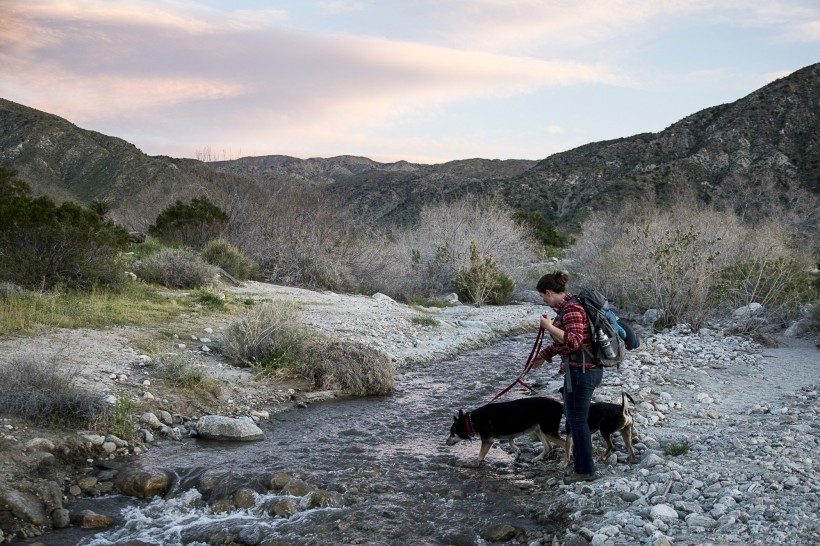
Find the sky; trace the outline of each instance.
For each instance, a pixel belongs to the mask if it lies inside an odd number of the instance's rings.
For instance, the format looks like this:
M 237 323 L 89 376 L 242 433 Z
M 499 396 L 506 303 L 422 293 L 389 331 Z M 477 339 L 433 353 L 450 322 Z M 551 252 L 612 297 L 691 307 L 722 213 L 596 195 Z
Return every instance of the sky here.
M 124 139 L 148 154 L 218 160 L 263 155 L 287 155 L 301 158 L 357 155 L 383 162 L 439 163 L 459 159 L 538 159 L 588 143 L 660 130 L 701 109 L 735 101 L 776 79 L 820 60 L 820 0 L 267 0 L 196 1 L 176 0 L 0 0 L 0 97 L 66 118 L 77 126 Z

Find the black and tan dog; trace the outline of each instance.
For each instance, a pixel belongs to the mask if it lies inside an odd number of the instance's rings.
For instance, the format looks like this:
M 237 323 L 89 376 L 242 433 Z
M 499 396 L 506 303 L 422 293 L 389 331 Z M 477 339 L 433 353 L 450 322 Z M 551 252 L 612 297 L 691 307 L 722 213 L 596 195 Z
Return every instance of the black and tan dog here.
M 613 434 L 620 432 L 628 452 L 628 463 L 632 464 L 634 460 L 634 452 L 632 444 L 633 420 L 629 408 L 628 400 L 635 404 L 631 396 L 627 392 L 622 392 L 622 404 L 603 402 L 591 402 L 587 420 L 591 433 L 600 432 L 608 448 L 602 457 L 603 461 L 616 449 L 612 439 Z M 566 458 L 571 453 L 572 441 L 571 433 L 568 427 L 566 443 Z M 563 395 L 563 387 L 559 390 Z
M 563 412 L 563 404 L 557 400 L 541 396 L 535 396 L 511 401 L 491 403 L 465 413 L 462 409 L 454 419 L 446 445 L 451 446 L 462 440 L 469 439 L 477 435 L 481 440 L 479 462 L 482 462 L 495 439 L 508 440 L 513 451 L 518 454 L 519 450 L 515 443 L 515 438 L 533 432 L 538 435 L 544 447 L 542 451 L 535 459 L 540 460 L 551 451 L 550 441 L 567 449 L 566 441 L 559 435 L 559 427 Z

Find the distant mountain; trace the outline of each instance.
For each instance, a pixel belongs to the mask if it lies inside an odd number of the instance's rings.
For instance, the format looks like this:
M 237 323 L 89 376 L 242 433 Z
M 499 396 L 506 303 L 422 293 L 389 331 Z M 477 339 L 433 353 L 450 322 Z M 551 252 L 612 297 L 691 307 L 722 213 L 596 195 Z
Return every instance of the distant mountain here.
M 774 82 L 733 103 L 712 107 L 689 116 L 662 131 L 590 144 L 537 161 L 472 159 L 431 165 L 404 162 L 380 163 L 363 157 L 347 156 L 305 159 L 282 156 L 253 157 L 207 163 L 185 159 L 146 156 L 128 142 L 78 128 L 64 119 L 0 99 L 0 166 L 13 167 L 39 193 L 86 203 L 95 198 L 113 198 L 117 215 L 132 224 L 152 219 L 170 201 L 204 193 L 223 203 L 238 203 L 244 195 L 262 195 L 288 185 L 321 187 L 322 193 L 374 225 L 406 224 L 413 221 L 424 204 L 457 198 L 469 194 L 501 196 L 517 209 L 539 212 L 564 231 L 576 231 L 594 210 L 620 210 L 633 203 L 673 206 L 682 194 L 694 195 L 704 202 L 735 211 L 750 221 L 776 215 L 810 241 L 820 239 L 820 64 L 814 64 Z
M 527 171 L 502 183 L 504 195 L 517 208 L 541 212 L 561 225 L 577 229 L 590 211 L 614 207 L 636 201 L 647 201 L 670 207 L 683 192 L 694 193 L 704 202 L 735 210 L 749 221 L 776 214 L 798 229 L 817 232 L 820 216 L 820 64 L 814 64 L 776 81 L 733 103 L 709 108 L 687 117 L 657 134 L 649 133 L 610 141 L 594 143 L 548 157 Z
M 307 186 L 322 186 L 323 192 L 350 209 L 369 223 L 376 225 L 407 224 L 415 220 L 421 208 L 428 203 L 457 198 L 469 194 L 493 194 L 501 180 L 522 174 L 538 162 L 530 160 L 498 160 L 476 159 L 455 161 L 436 165 L 413 164 L 402 161 L 391 163 L 379 163 L 363 157 L 347 156 L 303 160 L 285 156 L 263 156 L 208 163 L 225 171 L 254 178 L 266 187 L 272 190 L 294 183 Z
M 592 143 L 536 162 L 523 160 L 495 161 L 483 159 L 455 161 L 439 165 L 423 165 L 404 163 L 380 164 L 365 158 L 348 157 L 302 160 L 280 156 L 257 157 L 213 163 L 222 170 L 254 177 L 270 189 L 292 182 L 324 185 L 323 191 L 376 224 L 402 223 L 412 221 L 423 204 L 458 197 L 466 193 L 501 195 L 517 209 L 539 212 L 565 231 L 577 231 L 589 214 L 596 210 L 616 210 L 633 203 L 647 203 L 671 207 L 683 192 L 695 195 L 705 203 L 733 210 L 751 222 L 774 214 L 805 235 L 818 232 L 820 201 L 820 64 L 814 64 L 774 82 L 733 103 L 706 109 L 687 117 L 659 133 L 647 133 L 610 141 Z
M 111 200 L 115 217 L 133 229 L 143 229 L 152 223 L 159 211 L 177 199 L 185 200 L 205 194 L 224 204 L 231 200 L 227 193 L 250 195 L 266 193 L 251 179 L 219 171 L 199 161 L 146 155 L 133 145 L 121 139 L 82 129 L 62 118 L 0 98 L 0 166 L 18 170 L 18 177 L 29 184 L 36 195 L 47 195 L 59 202 L 69 200 L 88 205 L 94 198 Z

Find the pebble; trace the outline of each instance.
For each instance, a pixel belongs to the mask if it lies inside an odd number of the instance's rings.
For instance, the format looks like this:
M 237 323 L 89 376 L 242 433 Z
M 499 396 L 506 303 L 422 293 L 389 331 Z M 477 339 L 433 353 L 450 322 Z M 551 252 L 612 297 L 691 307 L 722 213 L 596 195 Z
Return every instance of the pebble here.
M 820 376 L 794 393 L 777 386 L 744 407 L 742 396 L 721 389 L 735 378 L 765 377 L 757 370 L 762 360 L 763 347 L 749 339 L 721 334 L 715 328 L 696 334 L 683 327 L 648 336 L 639 354 L 631 355 L 618 372 L 605 375 L 604 383 L 596 392 L 596 398 L 614 400 L 623 389 L 638 397 L 632 411 L 635 423 L 637 465 L 597 463 L 601 478 L 572 490 L 572 495 L 553 502 L 545 513 L 562 508 L 574 514 L 568 533 L 583 536 L 588 543 L 618 546 L 635 545 L 721 544 L 811 546 L 820 543 L 820 470 L 816 453 L 820 450 Z M 670 455 L 663 449 L 686 439 L 689 451 Z M 616 446 L 623 453 L 622 443 L 616 434 Z M 714 388 L 700 390 L 711 381 Z M 714 370 L 728 370 L 720 376 Z

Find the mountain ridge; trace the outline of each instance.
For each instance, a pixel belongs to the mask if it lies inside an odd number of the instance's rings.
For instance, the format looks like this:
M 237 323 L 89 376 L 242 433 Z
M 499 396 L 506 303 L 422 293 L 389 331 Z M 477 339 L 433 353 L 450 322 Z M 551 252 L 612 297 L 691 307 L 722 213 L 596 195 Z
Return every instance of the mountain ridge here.
M 692 114 L 657 133 L 644 133 L 585 145 L 538 160 L 496 160 L 476 158 L 429 165 L 399 161 L 386 164 L 355 155 L 302 159 L 277 154 L 205 163 L 195 160 L 146 155 L 122 139 L 79 128 L 61 118 L 0 98 L 0 165 L 15 168 L 37 193 L 88 204 L 93 198 L 113 199 L 116 211 L 132 225 L 149 223 L 167 203 L 200 195 L 241 194 L 270 193 L 289 185 L 321 188 L 321 193 L 375 226 L 406 225 L 414 222 L 423 206 L 468 195 L 501 197 L 518 210 L 538 212 L 565 231 L 576 232 L 590 214 L 639 202 L 669 208 L 681 194 L 695 195 L 702 202 L 733 211 L 752 222 L 774 215 L 805 235 L 817 235 L 820 188 L 820 63 L 803 68 L 730 103 L 714 106 Z

